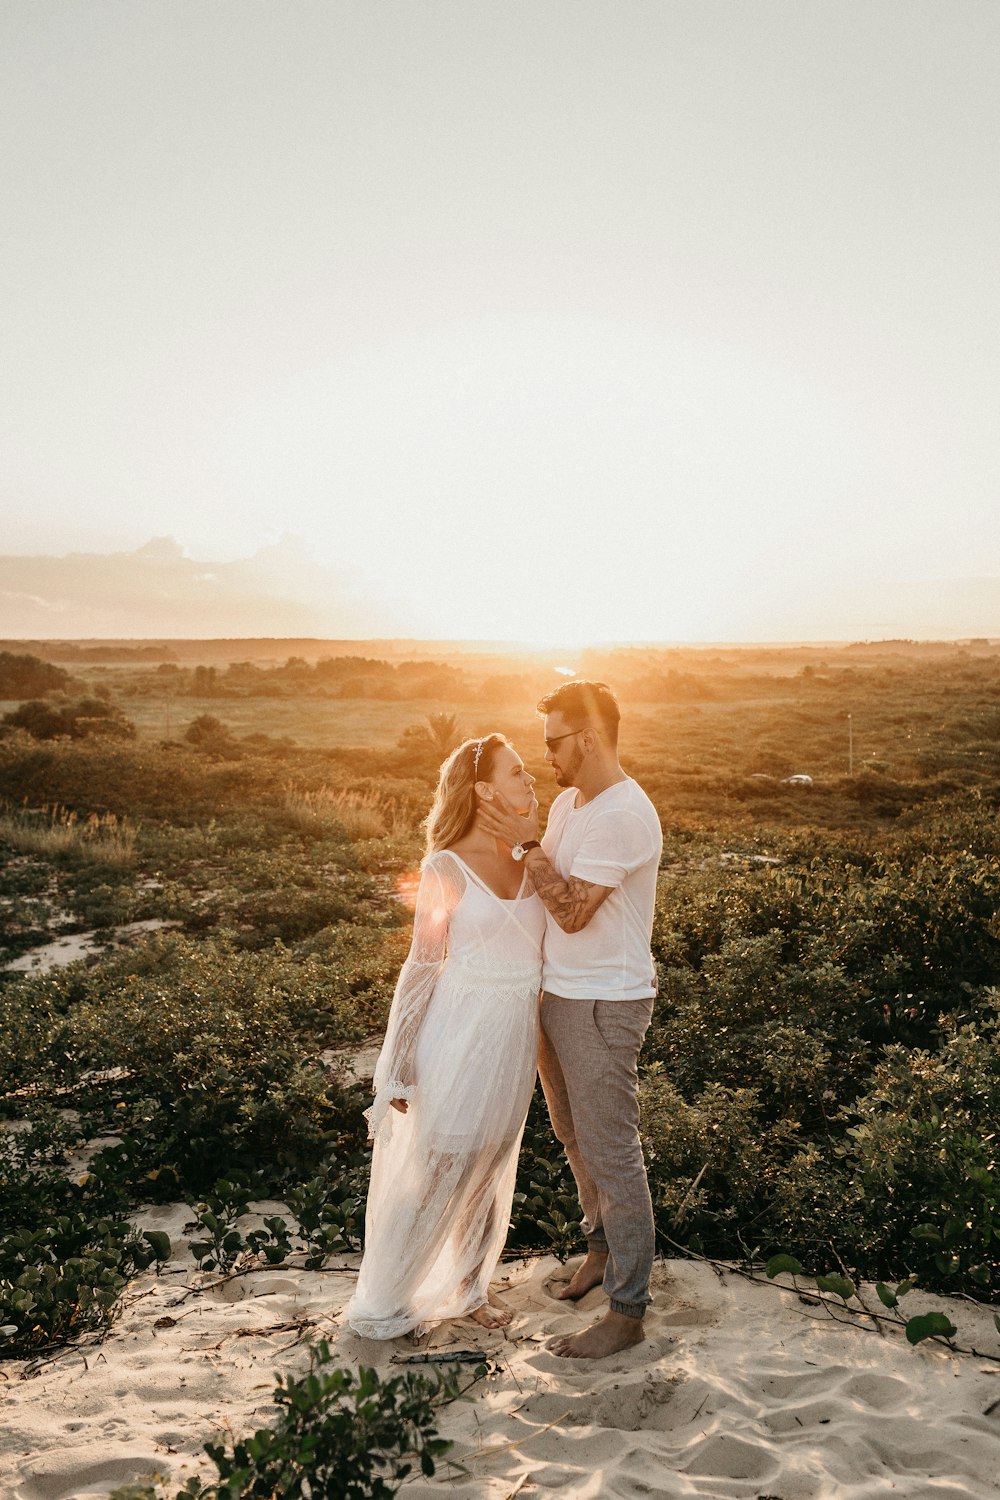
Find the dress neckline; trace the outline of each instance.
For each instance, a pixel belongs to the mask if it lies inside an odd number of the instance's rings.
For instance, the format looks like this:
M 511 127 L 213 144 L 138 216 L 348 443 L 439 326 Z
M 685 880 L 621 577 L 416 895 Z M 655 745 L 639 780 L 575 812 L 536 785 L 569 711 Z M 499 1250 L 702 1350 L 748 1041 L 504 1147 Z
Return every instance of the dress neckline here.
M 494 889 L 452 848 L 445 851 L 459 862 L 472 878 L 495 899 L 502 904 L 511 905 L 520 901 L 524 888 L 527 876 L 527 869 L 523 870 L 521 882 L 516 895 L 510 898 L 500 897 Z

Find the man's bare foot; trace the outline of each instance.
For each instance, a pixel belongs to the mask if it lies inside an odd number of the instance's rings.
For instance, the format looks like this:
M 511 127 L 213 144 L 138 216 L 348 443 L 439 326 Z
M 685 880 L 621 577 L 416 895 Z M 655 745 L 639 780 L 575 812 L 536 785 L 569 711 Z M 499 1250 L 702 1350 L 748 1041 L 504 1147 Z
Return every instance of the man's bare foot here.
M 567 1284 L 554 1294 L 557 1300 L 578 1300 L 594 1287 L 602 1284 L 609 1253 L 590 1250 Z
M 642 1342 L 644 1338 L 642 1318 L 629 1317 L 609 1309 L 602 1319 L 579 1333 L 558 1338 L 548 1345 L 549 1351 L 561 1357 L 578 1358 L 605 1358 Z
M 467 1314 L 470 1318 L 486 1328 L 496 1328 L 505 1326 L 510 1323 L 514 1313 L 509 1309 L 484 1303 Z

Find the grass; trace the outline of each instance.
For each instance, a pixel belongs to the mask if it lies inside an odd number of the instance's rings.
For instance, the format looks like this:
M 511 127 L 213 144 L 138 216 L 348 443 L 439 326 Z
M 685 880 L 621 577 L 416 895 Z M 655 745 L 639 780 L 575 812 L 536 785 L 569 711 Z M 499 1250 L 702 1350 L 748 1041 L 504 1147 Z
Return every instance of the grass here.
M 366 699 L 342 699 L 249 697 L 228 699 L 183 697 L 169 699 L 153 697 L 122 698 L 121 705 L 143 740 L 181 739 L 188 724 L 203 713 L 219 719 L 237 738 L 263 731 L 274 738 L 288 737 L 305 748 L 321 749 L 366 746 L 379 750 L 393 748 L 408 727 L 425 723 L 429 715 L 441 712 L 455 713 L 465 735 L 472 736 L 499 727 L 519 735 L 538 734 L 538 722 L 529 703 L 524 711 L 512 712 L 509 705 L 497 705 L 486 701 L 459 705 L 429 698 L 394 702 Z
M 323 786 L 316 790 L 289 789 L 285 794 L 284 807 L 295 826 L 306 831 L 328 828 L 341 829 L 352 841 L 396 836 L 409 830 L 409 825 L 394 799 L 382 797 L 375 791 L 360 792 Z
M 0 814 L 0 843 L 8 845 L 18 853 L 50 858 L 70 854 L 92 863 L 112 867 L 126 867 L 134 864 L 136 855 L 136 830 L 131 822 L 112 813 L 94 814 L 84 817 L 59 805 L 38 809 L 25 808 Z

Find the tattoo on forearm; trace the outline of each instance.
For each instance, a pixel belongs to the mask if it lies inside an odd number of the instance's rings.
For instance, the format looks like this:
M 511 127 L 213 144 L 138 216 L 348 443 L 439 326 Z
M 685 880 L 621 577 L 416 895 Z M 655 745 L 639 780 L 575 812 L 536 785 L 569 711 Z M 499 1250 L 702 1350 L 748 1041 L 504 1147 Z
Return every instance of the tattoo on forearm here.
M 536 893 L 564 931 L 575 932 L 586 926 L 601 900 L 595 901 L 595 887 L 591 883 L 572 877 L 568 881 L 562 878 L 542 851 L 534 851 L 528 867 L 529 879 Z

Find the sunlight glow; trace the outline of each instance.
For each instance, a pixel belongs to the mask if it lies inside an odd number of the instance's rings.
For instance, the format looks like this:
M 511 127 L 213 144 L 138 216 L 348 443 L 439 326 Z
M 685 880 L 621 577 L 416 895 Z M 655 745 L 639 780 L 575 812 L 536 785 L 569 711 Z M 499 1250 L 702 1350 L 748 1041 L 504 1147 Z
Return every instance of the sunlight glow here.
M 411 912 L 415 911 L 420 877 L 420 869 L 403 871 L 395 881 L 394 894 L 395 898 Z
M 538 640 L 572 651 L 596 641 L 722 639 L 767 584 L 800 554 L 803 530 L 842 502 L 868 455 L 844 411 L 790 372 L 737 346 L 622 321 L 550 316 L 528 321 L 473 319 L 345 354 L 296 373 L 249 404 L 221 437 L 225 470 L 236 491 L 259 513 L 283 513 L 319 562 L 363 576 L 365 596 L 386 621 L 384 633 L 432 638 Z M 822 566 L 835 568 L 841 528 L 824 536 Z

